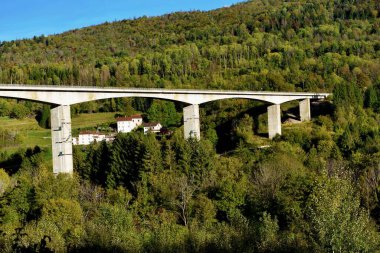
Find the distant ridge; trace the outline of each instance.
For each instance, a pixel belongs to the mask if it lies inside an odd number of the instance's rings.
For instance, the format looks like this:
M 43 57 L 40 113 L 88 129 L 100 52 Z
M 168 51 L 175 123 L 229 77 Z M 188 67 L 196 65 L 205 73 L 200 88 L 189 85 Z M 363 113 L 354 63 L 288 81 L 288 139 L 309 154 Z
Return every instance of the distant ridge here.
M 131 20 L 125 20 L 78 29 L 47 37 L 41 36 L 31 39 L 5 42 L 0 45 L 0 83 L 16 83 L 64 85 L 75 84 L 97 86 L 228 89 L 298 91 L 331 91 L 338 82 L 354 83 L 361 87 L 368 87 L 375 83 L 380 73 L 380 39 L 379 2 L 374 0 L 368 1 L 357 1 L 353 4 L 338 0 L 333 2 L 325 0 L 316 2 L 300 1 L 258 0 L 246 2 L 208 12 L 198 11 L 172 13 L 157 17 L 143 17 Z

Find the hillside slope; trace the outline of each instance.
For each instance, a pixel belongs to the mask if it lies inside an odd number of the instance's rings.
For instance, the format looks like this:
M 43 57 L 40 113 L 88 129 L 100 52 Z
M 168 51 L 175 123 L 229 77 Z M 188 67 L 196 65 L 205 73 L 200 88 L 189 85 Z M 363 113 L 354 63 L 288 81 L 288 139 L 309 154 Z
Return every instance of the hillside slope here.
M 337 0 L 333 2 L 325 0 L 311 1 L 255 0 L 208 12 L 184 12 L 149 18 L 142 18 L 98 25 L 47 37 L 42 36 L 27 40 L 4 42 L 0 45 L 0 83 L 22 83 L 35 84 L 117 86 L 136 87 L 214 88 L 221 89 L 277 90 L 306 90 L 310 91 L 331 90 L 337 83 L 353 83 L 362 88 L 370 86 L 378 81 L 380 73 L 380 4 L 377 0 L 365 1 L 361 0 L 353 1 Z
M 101 142 L 85 146 L 75 146 L 73 150 L 74 176 L 53 175 L 47 141 L 39 138 L 48 136 L 49 131 L 39 127 L 49 127 L 50 105 L 0 99 L 0 116 L 23 118 L 36 114 L 39 125 L 30 118 L 18 121 L 5 117 L 0 119 L 0 252 L 257 252 L 380 252 L 380 25 L 378 0 L 329 0 L 304 1 L 256 0 L 209 12 L 190 12 L 104 24 L 52 36 L 2 43 L 0 47 L 0 83 L 105 85 L 150 87 L 203 88 L 333 91 L 332 101 L 312 103 L 312 121 L 292 125 L 284 124 L 282 135 L 267 140 L 267 105 L 256 101 L 235 99 L 210 102 L 200 108 L 201 140 L 184 139 L 181 119 L 182 105 L 167 101 L 132 98 L 103 100 L 71 106 L 71 113 L 106 111 L 115 113 L 80 115 L 72 119 L 73 134 L 83 128 L 108 125 L 117 112 L 130 115 L 141 112 L 150 120 L 173 126 L 173 135 L 159 138 L 153 134 L 145 135 L 141 132 L 119 133 L 112 143 Z M 281 104 L 282 116 L 296 117 L 299 107 L 297 103 Z M 15 154 L 6 152 L 19 146 L 28 147 L 29 143 L 38 147 L 17 150 Z M 20 125 L 30 130 L 28 135 L 13 130 Z

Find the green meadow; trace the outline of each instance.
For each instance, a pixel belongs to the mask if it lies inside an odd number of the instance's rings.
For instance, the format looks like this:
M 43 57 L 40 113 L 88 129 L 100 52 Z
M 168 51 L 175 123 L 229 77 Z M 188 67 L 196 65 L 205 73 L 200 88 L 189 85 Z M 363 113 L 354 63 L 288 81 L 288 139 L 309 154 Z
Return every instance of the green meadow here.
M 1 151 L 6 151 L 9 153 L 15 152 L 21 148 L 31 148 L 35 146 L 38 146 L 43 149 L 50 153 L 51 145 L 51 133 L 50 129 L 46 129 L 39 126 L 37 120 L 33 118 L 18 119 L 14 119 L 7 117 L 0 117 L 0 130 L 6 130 L 12 133 L 19 135 L 19 143 L 16 145 L 12 145 L 5 147 L 1 147 Z M 101 113 L 81 114 L 72 116 L 72 131 L 74 136 L 77 136 L 80 130 L 85 129 L 95 129 L 100 126 L 105 127 L 115 122 L 115 114 L 117 114 L 113 112 L 111 113 Z

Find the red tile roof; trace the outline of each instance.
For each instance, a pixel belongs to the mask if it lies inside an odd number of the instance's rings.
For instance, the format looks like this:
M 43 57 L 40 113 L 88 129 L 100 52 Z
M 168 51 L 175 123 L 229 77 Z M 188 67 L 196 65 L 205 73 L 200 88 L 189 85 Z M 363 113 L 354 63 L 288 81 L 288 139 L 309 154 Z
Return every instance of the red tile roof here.
M 98 135 L 103 134 L 96 131 L 92 131 L 88 130 L 86 131 L 82 131 L 78 134 L 81 135 L 88 135 L 89 134 Z
M 157 124 L 161 124 L 158 122 L 150 122 L 146 123 L 143 123 L 143 127 L 153 127 L 159 125 Z
M 117 120 L 115 121 L 119 121 L 117 122 L 122 121 L 132 121 L 132 118 L 130 117 L 119 117 L 115 119 Z
M 142 119 L 142 116 L 137 114 L 138 115 L 134 115 L 127 117 L 120 117 L 116 118 L 116 121 L 132 121 L 132 119 Z

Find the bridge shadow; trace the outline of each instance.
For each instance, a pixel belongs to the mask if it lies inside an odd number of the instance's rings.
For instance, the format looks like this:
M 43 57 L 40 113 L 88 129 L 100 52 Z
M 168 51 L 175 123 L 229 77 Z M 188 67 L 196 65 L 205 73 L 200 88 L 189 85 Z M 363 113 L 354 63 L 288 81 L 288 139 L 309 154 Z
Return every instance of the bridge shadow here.
M 215 130 L 216 130 L 218 137 L 218 141 L 216 147 L 217 153 L 224 153 L 235 149 L 239 143 L 239 139 L 234 134 L 234 124 L 246 114 L 248 114 L 253 120 L 253 131 L 256 136 L 268 138 L 267 121 L 267 108 L 269 104 L 258 102 L 254 102 L 252 107 L 240 111 L 236 116 L 229 119 L 216 126 Z M 310 103 L 311 115 L 313 119 L 319 116 L 332 116 L 334 112 L 334 108 L 331 102 L 327 101 L 313 101 Z M 292 120 L 300 122 L 299 101 L 291 101 L 290 104 L 282 105 L 282 115 L 281 119 L 282 123 Z
M 255 135 L 262 137 L 267 138 L 268 134 L 260 130 L 267 127 L 263 125 L 265 124 L 260 117 L 261 116 L 267 113 L 267 104 L 263 104 L 258 102 L 254 106 L 247 109 L 242 110 L 233 117 L 223 122 L 215 127 L 218 137 L 218 141 L 216 145 L 216 149 L 218 153 L 224 153 L 232 150 L 236 148 L 239 143 L 239 139 L 235 136 L 234 132 L 234 128 L 237 121 L 242 118 L 247 114 L 253 119 L 253 131 Z
M 333 104 L 329 101 L 312 101 L 311 104 L 311 112 L 312 118 L 314 118 L 320 116 L 333 116 L 335 108 Z
M 312 118 L 316 118 L 319 116 L 333 116 L 334 112 L 334 107 L 332 103 L 328 101 L 311 101 L 310 105 L 311 115 Z M 294 104 L 292 104 L 287 108 L 284 110 L 282 107 L 282 122 L 284 122 L 289 119 L 300 120 L 300 116 L 299 105 L 292 102 Z
M 32 165 L 36 161 L 33 161 L 33 156 L 41 154 L 42 150 L 39 146 L 35 146 L 32 150 L 32 148 L 22 149 L 13 154 L 9 155 L 5 152 L 0 154 L 0 168 L 2 168 L 10 175 L 12 175 L 18 172 L 23 165 L 23 162 L 29 161 Z

